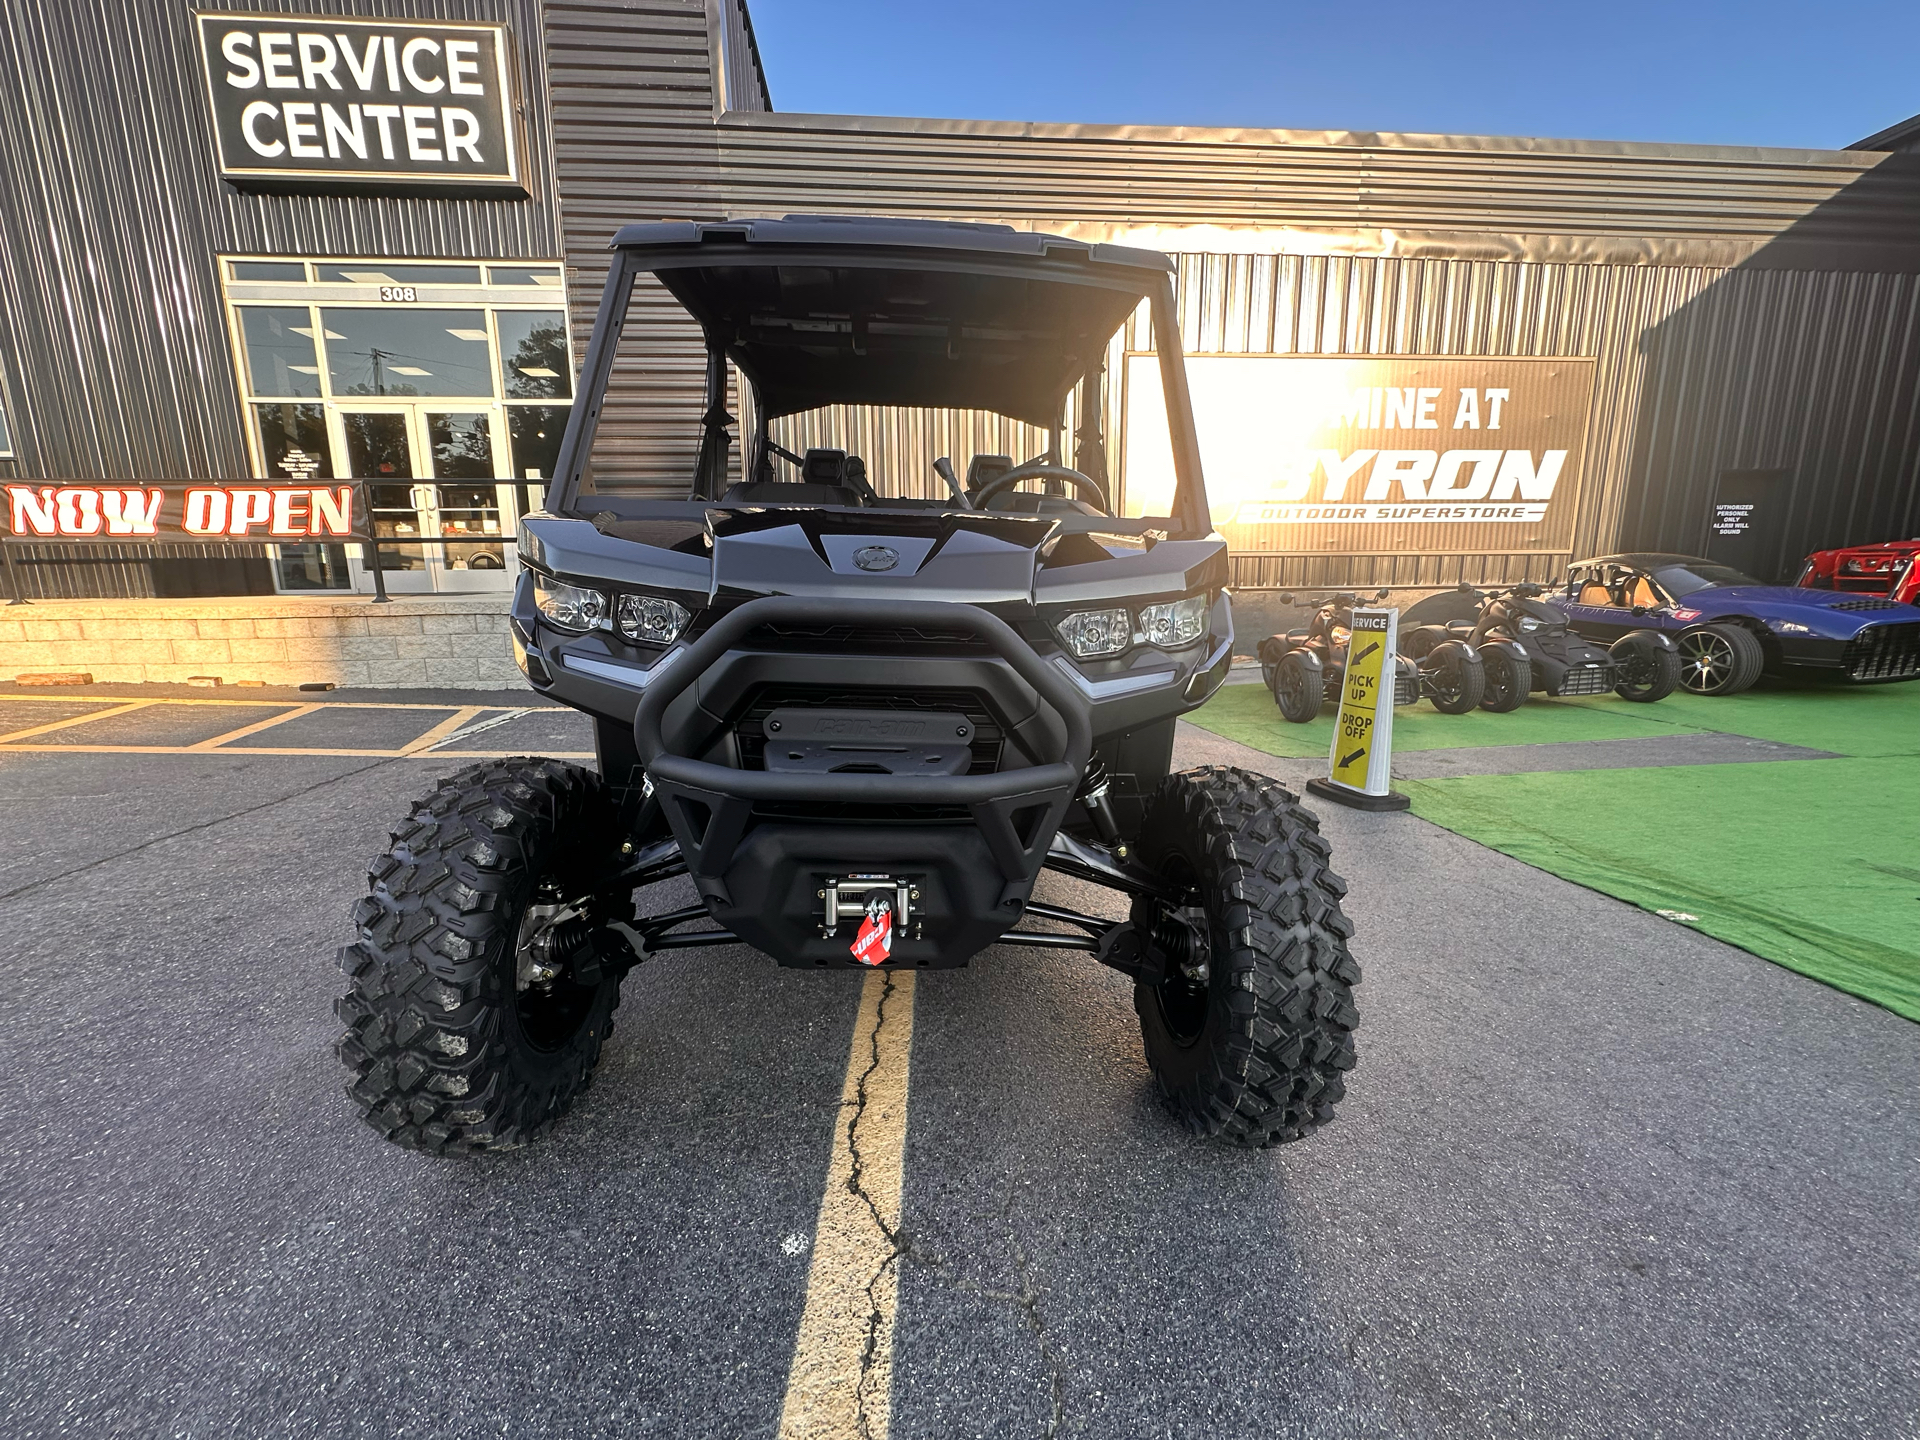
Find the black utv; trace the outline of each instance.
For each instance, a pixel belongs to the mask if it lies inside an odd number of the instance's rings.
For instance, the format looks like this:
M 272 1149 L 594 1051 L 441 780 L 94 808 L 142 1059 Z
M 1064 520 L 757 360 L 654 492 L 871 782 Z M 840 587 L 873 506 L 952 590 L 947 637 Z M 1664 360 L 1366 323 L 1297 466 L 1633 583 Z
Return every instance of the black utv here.
M 532 687 L 594 717 L 597 768 L 526 758 L 478 764 L 442 781 L 399 826 L 355 909 L 339 1049 L 364 1116 L 392 1142 L 442 1153 L 523 1144 L 565 1111 L 592 1076 L 626 972 L 659 952 L 743 942 L 794 968 L 951 968 L 995 944 L 1075 950 L 1130 977 L 1153 1077 L 1171 1110 L 1193 1131 L 1257 1147 L 1292 1140 L 1330 1119 L 1355 1056 L 1351 929 L 1315 818 L 1272 778 L 1224 767 L 1169 773 L 1176 717 L 1203 703 L 1226 678 L 1233 646 L 1224 543 L 1210 525 L 1165 256 L 989 226 L 796 216 L 786 220 L 642 225 L 622 230 L 543 511 L 524 519 L 510 621 L 514 651 Z M 1104 402 L 1117 333 L 1144 307 L 1157 353 L 1174 473 L 1165 513 L 1127 514 L 1107 476 Z M 1126 918 L 1082 913 L 1034 896 L 1043 869 L 1119 892 Z M 704 407 L 673 407 L 671 368 L 694 344 L 706 350 Z M 688 439 L 677 491 L 661 486 L 662 449 L 684 415 Z M 737 457 L 730 405 L 747 412 L 745 455 Z M 666 881 L 691 902 L 672 906 L 646 891 Z M 972 441 L 963 476 L 947 456 Z

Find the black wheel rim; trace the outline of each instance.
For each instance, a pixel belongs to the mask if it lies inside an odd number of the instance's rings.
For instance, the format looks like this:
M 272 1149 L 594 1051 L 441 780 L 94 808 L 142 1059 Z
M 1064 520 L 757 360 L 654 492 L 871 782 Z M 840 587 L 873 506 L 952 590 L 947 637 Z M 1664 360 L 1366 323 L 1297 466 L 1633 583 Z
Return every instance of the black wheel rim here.
M 1182 1047 L 1190 1047 L 1200 1039 L 1205 1030 L 1210 1009 L 1210 983 L 1195 982 L 1176 970 L 1155 987 L 1155 995 L 1162 1021 L 1171 1037 Z M 1159 869 L 1166 878 L 1185 887 L 1194 888 L 1194 869 L 1185 856 L 1176 853 L 1167 856 Z
M 1491 657 L 1485 662 L 1486 684 L 1485 701 L 1496 707 L 1504 707 L 1512 700 L 1514 688 L 1514 667 L 1505 655 Z
M 1458 704 L 1463 692 L 1461 677 L 1463 667 L 1458 661 L 1443 662 L 1432 672 L 1429 683 L 1433 700 L 1447 704 Z
M 1680 646 L 1683 663 L 1683 680 L 1687 688 L 1698 693 L 1713 693 L 1724 687 L 1730 680 L 1734 669 L 1733 647 L 1724 637 L 1708 632 L 1695 632 L 1681 637 Z
M 1308 702 L 1307 681 L 1303 665 L 1281 665 L 1276 683 L 1283 710 L 1296 711 L 1304 708 Z

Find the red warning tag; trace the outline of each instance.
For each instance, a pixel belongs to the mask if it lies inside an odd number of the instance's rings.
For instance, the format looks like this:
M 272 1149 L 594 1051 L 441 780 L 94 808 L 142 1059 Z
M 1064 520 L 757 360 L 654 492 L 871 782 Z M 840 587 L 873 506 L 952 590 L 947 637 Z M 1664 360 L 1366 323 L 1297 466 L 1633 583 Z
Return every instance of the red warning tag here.
M 867 966 L 876 966 L 886 961 L 890 956 L 893 928 L 892 904 L 884 895 L 874 895 L 867 903 L 865 916 L 850 949 L 856 959 Z

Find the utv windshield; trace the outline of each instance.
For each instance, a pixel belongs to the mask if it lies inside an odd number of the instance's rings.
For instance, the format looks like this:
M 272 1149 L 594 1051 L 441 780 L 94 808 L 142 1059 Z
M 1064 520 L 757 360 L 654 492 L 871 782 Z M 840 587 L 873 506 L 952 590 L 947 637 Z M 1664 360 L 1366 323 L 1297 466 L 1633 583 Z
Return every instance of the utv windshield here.
M 1209 526 L 1171 310 L 1171 289 L 1164 257 L 986 226 L 811 219 L 629 228 L 616 242 L 616 263 L 583 378 L 594 403 L 578 407 L 548 507 L 577 514 L 634 513 L 622 500 L 731 506 L 808 505 L 1056 514 L 1067 520 L 1138 519 L 1126 528 L 1205 533 Z M 1119 411 L 1123 355 L 1152 348 L 1155 335 L 1170 339 L 1159 357 L 1179 484 L 1143 497 L 1166 514 L 1141 516 L 1112 460 L 1110 418 Z

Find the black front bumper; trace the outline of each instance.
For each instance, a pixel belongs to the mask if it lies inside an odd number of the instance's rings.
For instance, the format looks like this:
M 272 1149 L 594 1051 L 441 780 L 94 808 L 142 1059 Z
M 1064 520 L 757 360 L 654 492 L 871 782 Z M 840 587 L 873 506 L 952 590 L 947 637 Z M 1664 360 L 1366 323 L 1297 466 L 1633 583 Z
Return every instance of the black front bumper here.
M 1053 758 L 983 773 L 936 775 L 851 773 L 819 774 L 745 769 L 674 751 L 667 736 L 699 734 L 697 725 L 667 724 L 669 708 L 721 664 L 744 638 L 766 624 L 825 624 L 871 618 L 870 604 L 822 598 L 772 597 L 749 602 L 727 613 L 648 681 L 633 720 L 636 750 L 701 896 L 714 920 L 786 965 L 853 965 L 851 921 L 823 934 L 821 892 L 833 878 L 879 872 L 917 891 L 913 922 L 895 934 L 890 966 L 957 966 L 994 941 L 1018 916 L 1086 771 L 1092 740 L 1088 703 L 1057 667 L 1039 658 L 1011 626 L 978 607 L 934 602 L 897 603 L 888 612 L 903 622 L 967 629 L 977 636 L 1027 689 L 1028 751 L 1051 733 Z

